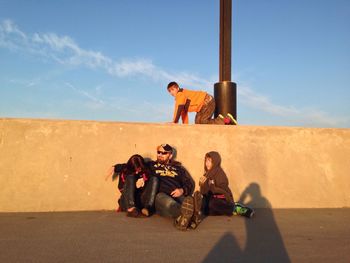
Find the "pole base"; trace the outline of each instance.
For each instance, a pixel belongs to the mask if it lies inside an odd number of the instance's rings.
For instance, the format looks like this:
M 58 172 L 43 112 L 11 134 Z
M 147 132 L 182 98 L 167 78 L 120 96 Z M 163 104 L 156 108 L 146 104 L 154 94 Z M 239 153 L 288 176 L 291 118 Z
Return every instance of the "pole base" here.
M 230 113 L 237 121 L 237 96 L 236 83 L 229 81 L 223 81 L 214 84 L 214 95 L 216 107 L 215 108 L 214 116 L 216 117 L 220 114 L 224 115 L 224 116 L 228 113 Z

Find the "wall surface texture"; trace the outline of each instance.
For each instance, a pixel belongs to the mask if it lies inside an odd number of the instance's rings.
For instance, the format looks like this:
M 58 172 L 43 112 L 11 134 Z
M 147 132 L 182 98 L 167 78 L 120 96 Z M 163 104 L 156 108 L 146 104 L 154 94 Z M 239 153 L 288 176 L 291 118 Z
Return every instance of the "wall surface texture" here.
M 291 208 L 301 208 L 350 207 L 350 129 L 325 129 L 245 126 L 183 125 L 105 122 L 23 119 L 0 119 L 0 212 L 55 211 L 66 211 L 115 209 L 119 194 L 115 182 L 104 180 L 110 165 L 126 162 L 131 155 L 137 153 L 152 159 L 156 159 L 156 146 L 162 143 L 169 143 L 177 149 L 177 160 L 182 162 L 198 185 L 198 179 L 203 173 L 203 159 L 206 152 L 217 151 L 222 155 L 222 166 L 229 178 L 230 186 L 236 200 L 240 199 L 256 207 Z

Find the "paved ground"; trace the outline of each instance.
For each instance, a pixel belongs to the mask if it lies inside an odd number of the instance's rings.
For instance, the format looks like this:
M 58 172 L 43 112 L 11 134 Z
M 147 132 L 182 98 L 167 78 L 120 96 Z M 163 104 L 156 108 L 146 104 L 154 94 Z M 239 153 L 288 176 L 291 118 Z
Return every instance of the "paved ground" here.
M 274 210 L 264 209 L 259 209 L 255 218 L 250 220 L 240 217 L 207 217 L 197 230 L 182 232 L 175 229 L 169 219 L 154 216 L 146 219 L 138 219 L 128 218 L 122 213 L 116 213 L 111 211 L 93 212 L 28 213 L 0 213 L 0 262 L 182 262 L 315 262 L 350 262 L 350 209 L 278 209 Z

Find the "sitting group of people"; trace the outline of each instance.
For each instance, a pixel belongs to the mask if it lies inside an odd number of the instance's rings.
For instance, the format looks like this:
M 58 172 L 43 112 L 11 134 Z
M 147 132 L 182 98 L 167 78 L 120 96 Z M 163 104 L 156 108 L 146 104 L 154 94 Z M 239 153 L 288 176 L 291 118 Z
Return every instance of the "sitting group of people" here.
M 199 181 L 200 191 L 194 191 L 195 183 L 186 169 L 178 162 L 173 159 L 174 153 L 174 149 L 168 144 L 162 144 L 157 147 L 157 161 L 147 161 L 140 155 L 136 154 L 130 157 L 127 163 L 119 164 L 114 165 L 111 172 L 113 181 L 119 177 L 118 187 L 121 193 L 121 197 L 118 201 L 119 206 L 118 210 L 125 212 L 130 217 L 148 217 L 155 213 L 161 216 L 173 218 L 175 227 L 181 230 L 186 230 L 190 228 L 195 229 L 206 215 L 229 215 L 237 214 L 249 217 L 253 216 L 254 210 L 237 203 L 235 205 L 232 193 L 228 185 L 228 179 L 225 173 L 221 167 L 221 158 L 218 152 L 210 152 L 205 155 L 204 162 L 204 168 L 205 172 Z

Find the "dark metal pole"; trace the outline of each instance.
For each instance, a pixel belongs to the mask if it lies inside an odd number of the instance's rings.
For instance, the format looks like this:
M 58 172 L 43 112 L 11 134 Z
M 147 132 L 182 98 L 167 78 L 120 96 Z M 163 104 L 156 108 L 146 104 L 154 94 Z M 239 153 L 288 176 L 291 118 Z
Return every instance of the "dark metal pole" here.
M 226 81 L 231 81 L 231 36 L 232 28 L 231 30 L 232 20 L 232 0 L 221 0 L 220 3 L 220 40 L 219 59 L 220 63 L 219 64 L 219 82 Z
M 232 114 L 237 121 L 237 108 L 236 104 L 237 99 L 236 84 L 237 83 L 231 82 L 231 42 L 232 20 L 232 0 L 220 0 L 220 34 L 219 67 L 219 82 L 214 84 L 214 94 L 216 105 L 215 113 L 215 117 L 221 114 L 225 116 L 228 113 Z

